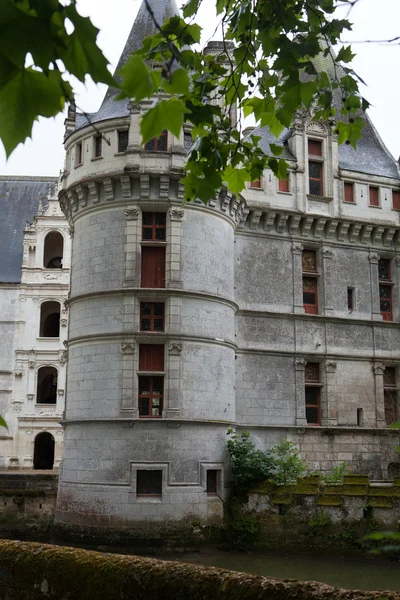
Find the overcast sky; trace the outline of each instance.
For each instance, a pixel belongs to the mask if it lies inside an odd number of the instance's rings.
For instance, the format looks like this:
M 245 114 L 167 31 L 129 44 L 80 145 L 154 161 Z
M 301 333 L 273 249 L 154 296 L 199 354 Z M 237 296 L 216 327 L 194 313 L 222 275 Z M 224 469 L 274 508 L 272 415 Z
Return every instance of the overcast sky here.
M 400 45 L 376 44 L 354 44 L 353 51 L 358 53 L 352 64 L 354 69 L 369 85 L 362 92 L 372 105 L 369 113 L 383 140 L 397 160 L 400 153 L 400 128 L 397 114 L 400 106 Z M 64 154 L 62 145 L 64 117 L 61 115 L 55 119 L 42 119 L 34 126 L 33 139 L 18 147 L 7 162 L 0 141 L 0 175 L 57 175 L 63 166 Z M 78 0 L 78 7 L 81 13 L 89 17 L 100 30 L 98 42 L 114 69 L 120 55 L 142 0 Z M 352 33 L 346 36 L 346 40 L 386 40 L 400 35 L 400 0 L 360 0 L 351 11 L 349 18 L 354 24 Z M 105 87 L 89 83 L 85 86 L 80 84 L 76 85 L 77 105 L 87 112 L 95 111 L 100 105 L 105 92 Z M 214 0 L 204 0 L 199 22 L 204 27 L 203 42 L 209 39 L 216 25 L 216 21 L 209 16 L 213 14 Z M 345 15 L 342 8 L 340 16 Z M 178 7 L 182 1 L 177 0 Z

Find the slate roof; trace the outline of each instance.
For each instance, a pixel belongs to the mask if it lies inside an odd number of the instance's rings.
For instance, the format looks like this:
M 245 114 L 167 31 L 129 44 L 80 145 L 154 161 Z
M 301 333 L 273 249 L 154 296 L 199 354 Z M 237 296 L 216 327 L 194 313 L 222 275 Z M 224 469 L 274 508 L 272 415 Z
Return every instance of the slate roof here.
M 127 61 L 131 53 L 137 50 L 141 47 L 144 38 L 157 32 L 156 27 L 146 6 L 146 4 L 143 0 L 114 74 L 115 75 Z M 129 105 L 129 99 L 114 101 L 119 91 L 114 88 L 109 87 L 101 106 L 97 113 L 90 116 L 88 121 L 86 117 L 81 114 L 77 115 L 77 129 L 91 123 L 102 121 L 108 119 L 129 116 L 128 103 Z M 147 0 L 152 9 L 155 18 L 158 24 L 163 24 L 168 18 L 180 14 L 175 0 Z
M 0 176 L 0 283 L 17 283 L 21 281 L 21 270 L 23 255 L 23 233 L 27 223 L 32 221 L 38 212 L 40 193 L 44 198 L 44 204 L 49 191 L 57 182 L 57 177 L 32 177 Z

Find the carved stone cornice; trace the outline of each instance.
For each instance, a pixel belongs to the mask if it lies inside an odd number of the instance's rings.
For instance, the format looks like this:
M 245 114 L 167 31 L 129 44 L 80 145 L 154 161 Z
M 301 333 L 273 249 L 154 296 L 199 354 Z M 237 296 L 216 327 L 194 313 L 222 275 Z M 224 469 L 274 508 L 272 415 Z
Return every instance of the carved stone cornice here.
M 135 351 L 135 344 L 133 343 L 122 343 L 120 346 L 121 351 L 123 355 L 134 355 Z

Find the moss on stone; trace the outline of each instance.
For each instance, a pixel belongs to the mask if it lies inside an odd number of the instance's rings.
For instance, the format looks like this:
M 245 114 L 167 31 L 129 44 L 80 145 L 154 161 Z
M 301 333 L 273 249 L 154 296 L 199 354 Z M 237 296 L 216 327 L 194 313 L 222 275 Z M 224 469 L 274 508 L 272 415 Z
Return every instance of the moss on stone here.
M 330 495 L 328 496 L 320 496 L 318 499 L 318 505 L 321 506 L 326 506 L 339 507 L 343 506 L 343 501 L 341 496 L 338 496 Z
M 392 498 L 378 497 L 368 497 L 367 502 L 367 506 L 369 506 L 379 508 L 393 508 L 393 502 Z
M 205 600 L 242 600 L 400 600 L 400 594 L 390 591 L 370 592 L 343 590 L 319 583 L 272 579 L 219 569 L 137 557 L 104 554 L 72 548 L 11 541 L 0 541 L 0 597 L 9 600 L 68 600 L 122 600 L 147 600 L 151 598 L 159 600 Z
M 344 483 L 347 484 L 355 484 L 359 485 L 363 484 L 368 485 L 369 483 L 369 479 L 368 475 L 367 475 L 346 474 L 348 475 L 344 475 Z

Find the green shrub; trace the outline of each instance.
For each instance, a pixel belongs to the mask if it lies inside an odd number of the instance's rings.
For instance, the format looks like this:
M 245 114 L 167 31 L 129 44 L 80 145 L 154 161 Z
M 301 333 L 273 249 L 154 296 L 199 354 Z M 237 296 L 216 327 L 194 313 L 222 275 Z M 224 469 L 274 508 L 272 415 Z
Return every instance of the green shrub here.
M 250 512 L 236 513 L 231 519 L 230 525 L 233 544 L 240 549 L 244 549 L 251 545 L 255 541 L 256 541 L 260 534 L 261 528 L 260 522 L 257 514 Z
M 245 431 L 237 434 L 230 428 L 227 434 L 231 436 L 227 443 L 228 450 L 231 457 L 233 474 L 235 487 L 241 491 L 247 491 L 251 484 L 269 479 L 272 474 L 274 465 L 270 456 L 255 447 L 254 443 L 250 441 L 250 433 Z
M 273 468 L 273 475 L 272 480 L 275 485 L 294 483 L 307 472 L 307 463 L 300 458 L 297 448 L 295 447 L 293 443 L 284 438 L 279 441 L 280 442 L 269 451 L 269 456 L 272 460 Z
M 334 466 L 330 474 L 321 474 L 321 478 L 325 483 L 336 484 L 340 484 L 344 482 L 344 476 L 350 472 L 347 463 L 344 461 Z

